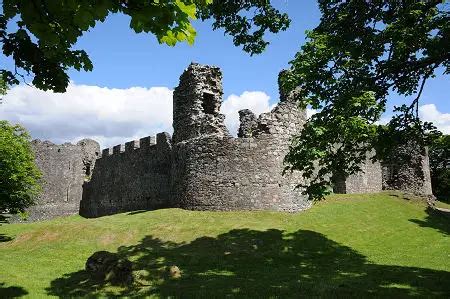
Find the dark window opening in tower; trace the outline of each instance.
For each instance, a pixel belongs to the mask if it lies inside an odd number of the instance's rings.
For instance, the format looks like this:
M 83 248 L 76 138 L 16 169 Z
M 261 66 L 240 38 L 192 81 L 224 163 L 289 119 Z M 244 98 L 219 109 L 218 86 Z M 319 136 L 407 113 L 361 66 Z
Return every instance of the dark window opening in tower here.
M 87 164 L 85 168 L 85 174 L 86 176 L 90 176 L 91 174 L 91 168 L 90 164 Z
M 208 92 L 204 92 L 203 94 L 203 98 L 202 107 L 205 114 L 214 114 L 215 107 L 214 98 L 214 94 Z

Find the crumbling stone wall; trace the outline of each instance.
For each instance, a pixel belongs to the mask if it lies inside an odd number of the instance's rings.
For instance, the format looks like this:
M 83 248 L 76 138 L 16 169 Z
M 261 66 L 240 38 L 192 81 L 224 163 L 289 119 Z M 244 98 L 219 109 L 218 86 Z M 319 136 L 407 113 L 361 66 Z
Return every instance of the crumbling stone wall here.
M 239 113 L 239 117 L 240 125 L 237 136 L 241 138 L 245 138 L 252 137 L 256 130 L 258 124 L 257 119 L 255 115 L 251 110 L 247 109 L 243 109 L 238 112 Z
M 397 190 L 418 195 L 432 195 L 431 179 L 429 163 L 428 151 L 427 147 L 423 152 L 419 146 L 409 144 L 407 145 L 399 146 L 395 152 L 395 156 L 383 163 L 382 172 L 383 176 L 382 177 L 383 189 L 388 190 Z
M 33 140 L 31 144 L 33 150 L 35 154 L 36 163 L 42 174 L 42 192 L 36 200 L 36 204 L 27 210 L 28 216 L 27 220 L 32 221 L 48 219 L 59 216 L 75 214 L 79 212 L 79 207 L 82 196 L 82 186 L 84 181 L 89 178 L 95 165 L 95 162 L 100 150 L 99 145 L 96 141 L 88 139 L 83 139 L 76 144 L 66 143 L 61 145 L 57 145 L 48 141 Z M 11 221 L 20 221 L 19 217 L 14 217 Z
M 360 193 L 379 192 L 383 190 L 396 190 L 417 195 L 424 196 L 432 194 L 428 152 L 426 148 L 424 153 L 419 147 L 408 144 L 397 148 L 395 152 L 395 156 L 387 160 L 379 162 L 372 162 L 371 159 L 375 153 L 374 152 L 368 153 L 366 161 L 362 166 L 362 172 L 350 176 L 346 178 L 334 176 L 334 193 Z
M 178 136 L 178 143 L 174 144 L 174 154 L 172 180 L 172 187 L 174 192 L 173 204 L 182 208 L 198 210 L 273 210 L 298 211 L 309 207 L 310 203 L 296 186 L 302 181 L 300 174 L 296 172 L 282 176 L 283 162 L 292 135 L 300 131 L 306 119 L 306 111 L 298 109 L 294 99 L 285 98 L 271 112 L 262 114 L 258 119 L 248 110 L 240 111 L 241 124 L 238 136 L 246 138 L 232 138 L 223 124 L 223 118 L 217 114 L 210 115 L 209 119 L 203 119 L 208 127 L 214 127 L 214 130 L 204 131 L 198 130 L 196 126 L 179 125 L 174 118 L 174 135 Z M 196 107 L 204 107 L 201 102 L 208 99 L 192 95 L 190 82 L 185 81 L 186 75 L 182 75 L 174 100 L 181 102 L 189 102 Z M 204 84 L 200 87 L 206 90 L 214 89 L 217 95 L 222 95 L 221 86 L 214 81 L 205 81 L 200 78 L 211 67 L 192 64 L 186 71 L 190 81 L 212 83 L 213 87 Z M 174 115 L 185 114 L 185 119 L 194 119 L 205 111 L 190 111 L 195 115 L 190 115 L 185 111 L 177 111 L 179 106 L 174 105 Z M 212 105 L 220 111 L 221 97 L 215 97 Z M 214 69 L 216 78 L 221 78 L 219 70 Z M 203 94 L 201 89 L 197 94 Z M 184 131 L 181 135 L 179 129 Z
M 334 192 L 343 194 L 362 193 L 380 192 L 383 190 L 382 169 L 380 162 L 372 162 L 371 158 L 372 158 L 376 152 L 372 151 L 367 154 L 366 161 L 361 166 L 361 172 L 351 175 L 346 178 L 335 176 L 333 181 L 334 185 Z
M 222 83 L 222 73 L 218 67 L 204 66 L 193 62 L 183 73 L 180 77 L 180 83 L 175 89 L 173 95 L 173 124 L 174 132 L 173 139 L 174 143 L 196 137 L 211 134 L 218 134 L 221 136 L 231 136 L 224 124 L 225 115 L 219 113 L 223 94 Z
M 170 197 L 170 183 L 172 148 L 170 135 L 166 133 L 160 133 L 155 137 L 147 137 L 108 149 L 103 150 L 101 158 L 97 160 L 96 167 L 91 179 L 83 185 L 83 195 L 80 207 L 80 215 L 87 217 L 96 217 L 134 210 L 163 208 L 168 206 Z

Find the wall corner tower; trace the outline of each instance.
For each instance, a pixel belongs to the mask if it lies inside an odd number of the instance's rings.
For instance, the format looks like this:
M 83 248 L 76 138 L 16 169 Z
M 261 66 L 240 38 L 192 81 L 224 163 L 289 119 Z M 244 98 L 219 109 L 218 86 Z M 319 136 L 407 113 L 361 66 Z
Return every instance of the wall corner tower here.
M 174 130 L 173 139 L 175 143 L 206 135 L 230 136 L 224 124 L 225 115 L 219 113 L 223 94 L 222 83 L 222 74 L 219 68 L 195 63 L 191 63 L 181 76 L 179 85 L 175 88 L 173 98 L 173 126 Z

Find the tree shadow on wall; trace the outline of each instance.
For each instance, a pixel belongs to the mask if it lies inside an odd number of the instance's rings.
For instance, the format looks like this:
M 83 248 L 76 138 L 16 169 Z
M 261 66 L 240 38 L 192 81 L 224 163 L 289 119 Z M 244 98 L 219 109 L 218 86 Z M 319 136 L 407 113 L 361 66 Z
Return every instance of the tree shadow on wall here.
M 330 297 L 343 296 L 347 297 L 386 296 L 393 297 L 428 296 L 444 296 L 450 294 L 450 272 L 408 267 L 379 265 L 369 263 L 364 256 L 352 249 L 335 242 L 316 232 L 303 230 L 288 234 L 278 230 L 259 231 L 244 229 L 230 231 L 216 237 L 201 237 L 189 243 L 180 243 L 166 242 L 148 235 L 138 245 L 118 247 L 118 253 L 134 262 L 135 283 L 131 286 L 114 293 L 109 286 L 102 282 L 93 280 L 85 271 L 70 273 L 53 281 L 47 291 L 49 295 L 65 297 L 92 295 L 140 297 L 146 295 L 189 298 L 194 297 L 282 297 L 296 297 L 300 295 Z M 166 276 L 165 266 L 176 265 L 182 270 L 182 277 L 174 280 Z
M 5 283 L 0 283 L 0 297 L 3 298 L 15 298 L 23 296 L 28 294 L 28 293 L 24 288 L 16 286 L 13 286 L 5 287 Z
M 426 210 L 427 214 L 428 214 L 425 220 L 414 219 L 410 219 L 408 220 L 417 224 L 422 227 L 428 227 L 433 228 L 439 231 L 443 234 L 446 235 L 450 235 L 450 213 L 448 212 L 443 211 L 439 210 L 436 210 L 430 207 L 429 206 Z

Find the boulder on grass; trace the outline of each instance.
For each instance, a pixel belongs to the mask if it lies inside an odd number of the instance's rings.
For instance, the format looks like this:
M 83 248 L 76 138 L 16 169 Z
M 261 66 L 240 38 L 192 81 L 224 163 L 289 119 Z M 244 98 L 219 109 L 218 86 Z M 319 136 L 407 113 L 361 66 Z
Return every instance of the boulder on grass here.
M 129 260 L 122 258 L 117 254 L 106 251 L 99 251 L 91 255 L 86 262 L 85 269 L 93 276 L 97 279 L 117 285 L 120 284 L 128 284 L 132 283 L 133 279 L 132 272 L 132 264 Z

